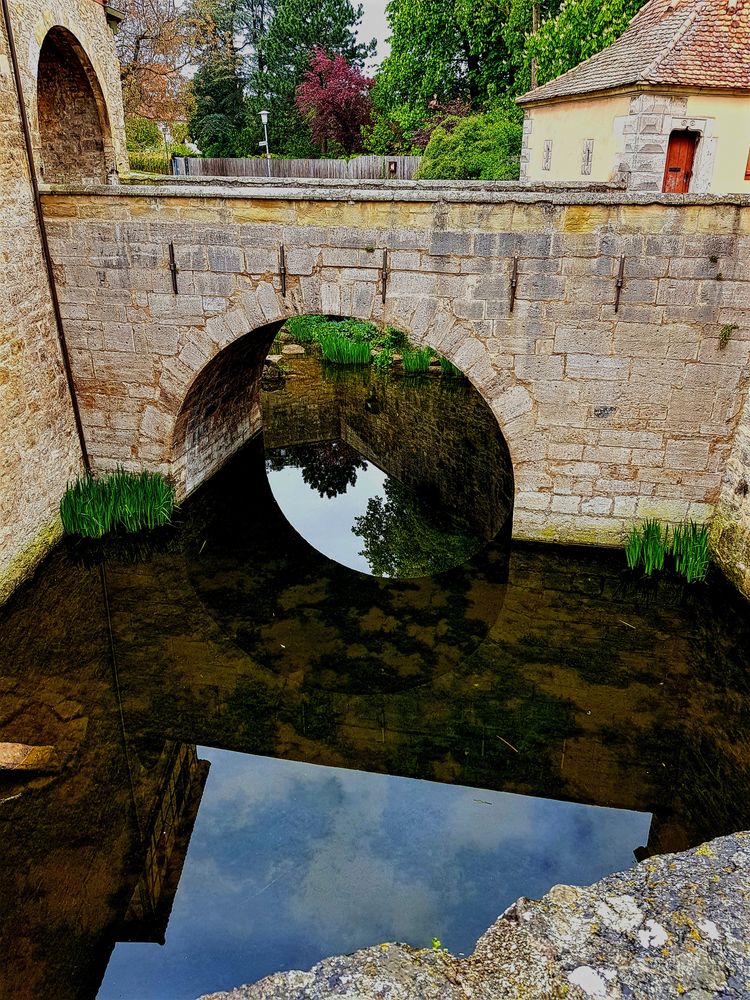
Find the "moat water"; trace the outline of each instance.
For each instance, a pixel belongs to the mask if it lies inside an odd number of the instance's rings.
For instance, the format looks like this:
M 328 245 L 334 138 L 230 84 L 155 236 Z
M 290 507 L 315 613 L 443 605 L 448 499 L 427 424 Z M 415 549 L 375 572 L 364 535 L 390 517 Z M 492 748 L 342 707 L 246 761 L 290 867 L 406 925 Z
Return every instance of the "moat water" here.
M 460 379 L 384 377 L 373 371 L 330 373 L 310 356 L 289 358 L 290 377 L 263 392 L 265 441 L 253 441 L 185 503 L 174 526 L 148 539 L 116 539 L 100 547 L 66 541 L 0 613 L 0 740 L 44 747 L 37 770 L 0 776 L 0 997 L 16 1000 L 185 1000 L 387 939 L 469 953 L 480 933 L 519 895 L 539 896 L 557 882 L 587 883 L 649 854 L 677 850 L 750 825 L 750 608 L 716 572 L 702 585 L 637 580 L 626 571 L 622 552 L 510 543 L 512 472 L 502 437 L 481 399 Z

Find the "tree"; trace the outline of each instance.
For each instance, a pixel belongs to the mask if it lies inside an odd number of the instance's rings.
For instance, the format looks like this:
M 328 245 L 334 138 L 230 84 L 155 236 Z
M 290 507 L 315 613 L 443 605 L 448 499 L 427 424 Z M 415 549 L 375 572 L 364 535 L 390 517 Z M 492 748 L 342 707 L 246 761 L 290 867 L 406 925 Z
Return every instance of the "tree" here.
M 528 64 L 532 58 L 538 61 L 538 81 L 540 85 L 553 79 L 610 45 L 626 30 L 635 14 L 643 7 L 646 0 L 565 0 L 556 16 L 548 18 L 536 33 L 528 39 L 525 50 L 525 59 Z
M 504 34 L 510 0 L 390 0 L 386 10 L 392 31 L 391 52 L 384 62 L 373 92 L 374 122 L 367 135 L 369 149 L 384 153 L 389 134 L 394 136 L 402 152 L 404 145 L 413 144 L 414 135 L 428 128 L 428 134 L 439 124 L 434 111 L 461 102 L 479 112 L 502 98 L 510 86 L 513 65 Z
M 349 64 L 343 55 L 328 56 L 321 47 L 316 46 L 310 59 L 310 66 L 296 92 L 296 102 L 298 110 L 309 125 L 313 141 L 325 155 L 333 150 L 349 154 L 360 151 L 362 147 L 362 128 L 370 122 L 372 104 L 370 94 L 373 81 L 365 76 L 359 69 Z
M 126 16 L 115 38 L 120 61 L 124 103 L 126 117 L 136 116 L 160 122 L 169 123 L 185 118 L 188 106 L 188 81 L 182 72 L 189 63 L 193 37 L 193 25 L 189 17 L 184 13 L 178 0 L 126 0 L 125 8 Z
M 356 30 L 362 19 L 362 4 L 355 6 L 348 0 L 279 0 L 277 12 L 270 24 L 265 43 L 266 71 L 259 81 L 258 96 L 250 101 L 249 114 L 261 110 L 257 102 L 265 103 L 271 114 L 269 125 L 271 147 L 273 151 L 288 155 L 310 155 L 315 153 L 308 125 L 296 105 L 296 92 L 310 66 L 310 58 L 315 48 L 323 43 L 330 56 L 341 55 L 353 68 L 362 69 L 366 59 L 375 52 L 375 41 L 359 43 Z
M 265 46 L 269 26 L 278 6 L 278 0 L 194 0 L 190 13 L 196 41 L 194 59 L 197 69 L 191 84 L 196 106 L 191 119 L 191 132 L 205 154 L 217 156 L 257 155 L 260 127 L 248 114 L 247 101 L 258 92 L 260 82 L 267 70 Z
M 395 578 L 413 578 L 431 575 L 456 567 L 469 559 L 479 548 L 477 540 L 467 535 L 442 530 L 436 523 L 433 513 L 421 502 L 413 491 L 395 479 L 390 478 L 384 483 L 385 499 L 377 497 L 369 499 L 366 513 L 356 518 L 353 533 L 364 540 L 364 548 L 360 554 L 367 559 L 373 573 L 377 576 Z

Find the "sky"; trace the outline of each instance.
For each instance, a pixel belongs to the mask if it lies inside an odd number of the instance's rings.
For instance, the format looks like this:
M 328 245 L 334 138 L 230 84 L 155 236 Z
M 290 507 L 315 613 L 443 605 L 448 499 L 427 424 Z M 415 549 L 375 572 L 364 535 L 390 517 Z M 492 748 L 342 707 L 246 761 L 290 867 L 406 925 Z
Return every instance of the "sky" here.
M 387 0 L 361 0 L 364 10 L 362 23 L 359 30 L 359 36 L 362 41 L 368 41 L 375 36 L 378 43 L 378 49 L 376 58 L 373 62 L 373 66 L 380 62 L 388 54 L 389 48 L 385 41 L 386 37 L 389 33 L 388 25 L 386 20 L 385 11 Z
M 120 943 L 116 947 L 97 1000 L 189 1000 L 216 989 L 228 989 L 282 969 L 307 969 L 326 955 L 344 954 L 377 942 L 399 940 L 424 948 L 435 938 L 454 952 L 470 952 L 480 934 L 521 894 L 537 899 L 556 883 L 585 884 L 633 864 L 633 849 L 647 842 L 651 816 L 645 814 L 258 757 L 199 747 L 199 756 L 212 762 L 166 934 L 166 944 Z

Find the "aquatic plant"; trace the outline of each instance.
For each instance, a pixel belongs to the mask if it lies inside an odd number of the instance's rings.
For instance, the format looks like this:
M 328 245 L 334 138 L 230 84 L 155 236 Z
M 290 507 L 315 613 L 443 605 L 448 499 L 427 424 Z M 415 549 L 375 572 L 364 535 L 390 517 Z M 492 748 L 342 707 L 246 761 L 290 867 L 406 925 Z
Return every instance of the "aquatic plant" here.
M 402 356 L 402 364 L 405 373 L 422 373 L 428 371 L 433 355 L 433 351 L 428 347 L 411 350 L 404 350 Z
M 710 564 L 709 535 L 707 527 L 692 521 L 675 526 L 670 534 L 670 527 L 662 526 L 656 519 L 651 519 L 638 526 L 632 526 L 625 547 L 627 564 L 632 571 L 642 567 L 645 576 L 649 577 L 656 571 L 662 571 L 667 553 L 673 557 L 675 570 L 689 582 L 701 581 L 705 579 Z
M 119 529 L 131 533 L 154 528 L 168 523 L 175 508 L 175 490 L 160 474 L 145 471 L 138 474 L 119 468 L 113 473 L 99 479 L 89 474 L 80 478 L 67 489 L 60 503 L 60 514 L 65 533 L 91 538 L 100 538 Z
M 296 341 L 302 344 L 311 342 L 317 339 L 317 336 L 321 329 L 328 325 L 328 320 L 323 315 L 306 315 L 291 318 L 286 321 L 285 326 L 287 330 Z
M 393 362 L 393 353 L 389 348 L 385 348 L 380 350 L 375 357 L 373 363 L 376 368 L 381 370 L 390 368 Z
M 691 521 L 684 524 L 676 526 L 673 531 L 670 550 L 674 558 L 676 571 L 686 578 L 688 582 L 701 581 L 705 579 L 710 565 L 709 534 L 707 526 Z
M 439 361 L 442 373 L 445 375 L 453 377 L 464 377 L 462 371 L 449 360 L 443 356 L 439 356 Z
M 319 341 L 324 358 L 332 363 L 342 365 L 369 365 L 372 359 L 370 342 L 353 340 L 331 332 L 320 337 Z

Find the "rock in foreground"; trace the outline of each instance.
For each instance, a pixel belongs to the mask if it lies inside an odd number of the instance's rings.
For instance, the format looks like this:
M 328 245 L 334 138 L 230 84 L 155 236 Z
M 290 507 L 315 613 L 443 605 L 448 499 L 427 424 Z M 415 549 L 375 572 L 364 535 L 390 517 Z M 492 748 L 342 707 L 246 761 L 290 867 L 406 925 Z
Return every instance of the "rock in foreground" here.
M 687 853 L 651 859 L 626 872 L 613 875 L 588 888 L 556 886 L 540 901 L 518 900 L 480 939 L 472 956 L 460 960 L 443 951 L 417 950 L 398 944 L 379 945 L 348 956 L 326 959 L 308 972 L 281 973 L 226 993 L 217 993 L 200 1000 L 515 1000 L 602 998 L 606 1000 L 652 1000 L 682 996 L 688 1000 L 746 1000 L 750 995 L 750 833 L 721 838 Z

